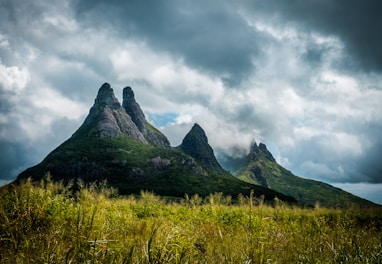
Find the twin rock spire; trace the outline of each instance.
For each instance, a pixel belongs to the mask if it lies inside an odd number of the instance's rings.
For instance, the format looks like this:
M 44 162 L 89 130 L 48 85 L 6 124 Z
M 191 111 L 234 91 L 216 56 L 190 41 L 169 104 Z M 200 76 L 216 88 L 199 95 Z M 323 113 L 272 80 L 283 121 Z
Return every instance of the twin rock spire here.
M 145 118 L 144 114 L 139 105 L 135 100 L 131 87 L 127 87 L 123 89 L 123 101 L 122 106 L 115 96 L 110 84 L 104 83 L 99 90 L 93 106 L 90 110 L 89 114 L 79 129 L 73 134 L 73 138 L 80 136 L 107 138 L 115 138 L 127 135 L 143 143 L 153 145 L 159 147 L 169 148 L 170 144 L 167 138 L 159 131 L 152 126 Z

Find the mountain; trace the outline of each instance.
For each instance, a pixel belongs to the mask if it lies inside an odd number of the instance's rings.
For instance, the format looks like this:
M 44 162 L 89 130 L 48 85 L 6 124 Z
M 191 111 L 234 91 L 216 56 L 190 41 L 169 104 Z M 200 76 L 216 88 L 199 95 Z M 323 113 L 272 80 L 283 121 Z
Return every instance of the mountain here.
M 216 159 L 213 150 L 209 144 L 208 145 L 208 140 L 206 135 L 204 131 L 198 124 L 195 124 L 183 140 L 181 145 L 178 147 L 185 153 L 192 157 L 200 164 L 209 171 L 214 171 L 220 173 L 226 174 L 227 173 L 220 165 Z
M 89 113 L 84 122 L 77 131 L 73 134 L 72 139 L 91 138 L 118 138 L 126 135 L 142 143 L 147 144 L 147 141 L 130 116 L 126 114 L 126 110 L 122 107 L 115 95 L 109 83 L 105 83 L 100 88 L 94 103 L 89 112 Z
M 325 183 L 313 180 L 306 179 L 296 176 L 291 172 L 278 164 L 273 156 L 268 150 L 265 144 L 261 143 L 258 145 L 254 141 L 247 156 L 241 159 L 230 163 L 233 164 L 239 164 L 239 167 L 230 167 L 237 169 L 233 174 L 237 177 L 242 180 L 292 196 L 301 204 L 307 206 L 313 206 L 317 204 L 326 207 L 348 207 L 352 206 L 367 207 L 376 206 L 373 203 Z
M 66 182 L 81 179 L 86 183 L 107 180 L 110 185 L 119 189 L 120 194 L 138 193 L 142 190 L 150 190 L 160 195 L 178 196 L 183 197 L 186 193 L 191 195 L 196 193 L 203 196 L 216 192 L 221 192 L 227 195 L 236 196 L 241 193 L 247 196 L 252 188 L 257 197 L 264 196 L 266 200 L 272 200 L 276 197 L 287 202 L 296 202 L 294 198 L 270 189 L 239 180 L 221 168 L 215 157 L 206 135 L 202 128 L 196 124 L 185 137 L 180 147 L 171 147 L 167 138 L 146 120 L 144 114 L 139 105 L 135 100 L 133 90 L 129 87 L 123 88 L 123 101 L 122 106 L 115 96 L 113 90 L 109 84 L 105 83 L 101 87 L 85 121 L 73 135 L 49 154 L 42 162 L 33 167 L 27 169 L 18 176 L 16 183 L 30 177 L 36 181 L 40 181 L 49 171 L 53 180 Z

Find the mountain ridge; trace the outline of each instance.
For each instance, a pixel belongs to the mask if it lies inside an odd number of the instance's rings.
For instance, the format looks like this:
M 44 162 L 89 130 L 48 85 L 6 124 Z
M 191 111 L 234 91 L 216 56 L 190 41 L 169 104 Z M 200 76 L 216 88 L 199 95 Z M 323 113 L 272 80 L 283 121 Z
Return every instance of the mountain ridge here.
M 368 200 L 358 197 L 331 185 L 323 182 L 303 178 L 295 175 L 290 171 L 279 165 L 273 156 L 267 148 L 265 144 L 253 142 L 249 152 L 242 160 L 237 162 L 241 165 L 232 174 L 240 179 L 257 185 L 275 190 L 293 197 L 301 204 L 305 206 L 309 206 L 318 205 L 326 207 L 350 207 L 355 205 L 362 207 L 372 207 L 377 205 Z
M 195 125 L 186 136 L 189 145 L 194 145 L 199 147 L 188 153 L 180 147 L 170 147 L 167 138 L 147 121 L 139 105 L 135 100 L 133 91 L 129 86 L 124 89 L 124 100 L 122 106 L 117 99 L 110 85 L 106 83 L 99 88 L 95 101 L 83 123 L 71 137 L 46 156 L 43 161 L 19 174 L 16 183 L 30 177 L 35 181 L 40 181 L 48 171 L 54 181 L 61 181 L 65 183 L 81 179 L 86 183 L 107 180 L 110 185 L 119 189 L 121 194 L 138 193 L 142 190 L 150 190 L 160 195 L 180 196 L 196 194 L 204 196 L 217 192 L 221 192 L 227 195 L 237 196 L 239 194 L 249 195 L 250 189 L 254 190 L 257 196 L 264 196 L 266 200 L 272 201 L 276 197 L 287 202 L 295 203 L 295 199 L 279 192 L 251 184 L 240 180 L 223 170 L 216 160 L 213 151 L 203 130 L 199 125 Z M 198 155 L 198 148 L 204 151 L 202 155 Z
M 256 197 L 264 196 L 265 200 L 271 201 L 277 197 L 282 200 L 290 203 L 298 202 L 301 206 L 313 206 L 318 203 L 326 207 L 349 207 L 355 205 L 362 207 L 376 206 L 373 203 L 321 182 L 301 178 L 279 165 L 265 144 L 253 142 L 249 152 L 244 159 L 235 165 L 240 165 L 234 172 L 235 177 L 220 165 L 204 131 L 199 125 L 195 124 L 185 136 L 181 144 L 177 147 L 171 147 L 168 138 L 147 121 L 142 110 L 135 99 L 133 90 L 128 86 L 123 89 L 123 104 L 119 103 L 110 84 L 104 83 L 99 89 L 93 105 L 83 123 L 72 136 L 47 155 L 40 163 L 20 173 L 15 182 L 19 182 L 29 177 L 38 182 L 49 172 L 53 180 L 67 183 L 74 180 L 82 179 L 85 183 L 107 180 L 111 186 L 118 188 L 122 194 L 138 193 L 142 190 L 151 190 L 160 195 L 179 196 L 198 194 L 204 196 L 216 192 L 221 192 L 227 195 L 237 196 L 239 194 L 249 195 L 250 190 L 254 190 Z

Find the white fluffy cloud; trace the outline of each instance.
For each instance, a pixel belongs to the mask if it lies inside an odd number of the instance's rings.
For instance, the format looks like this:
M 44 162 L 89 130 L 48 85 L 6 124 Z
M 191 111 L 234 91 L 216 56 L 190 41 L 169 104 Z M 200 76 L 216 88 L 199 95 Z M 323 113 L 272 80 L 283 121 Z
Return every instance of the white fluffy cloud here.
M 0 64 L 0 89 L 2 89 L 4 93 L 14 94 L 18 94 L 23 90 L 30 79 L 30 75 L 28 69 L 26 68 L 20 68 L 16 66 L 12 66 L 8 67 L 2 64 Z

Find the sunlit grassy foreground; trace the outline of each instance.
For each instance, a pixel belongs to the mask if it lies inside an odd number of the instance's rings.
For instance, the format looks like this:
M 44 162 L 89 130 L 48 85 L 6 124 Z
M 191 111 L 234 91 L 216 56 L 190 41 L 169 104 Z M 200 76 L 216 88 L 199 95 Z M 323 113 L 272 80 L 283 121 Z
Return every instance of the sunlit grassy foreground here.
M 291 208 L 276 200 L 272 206 L 263 204 L 260 200 L 241 196 L 234 205 L 231 199 L 218 194 L 202 199 L 196 195 L 176 202 L 166 201 L 150 193 L 142 192 L 139 198 L 129 197 L 117 197 L 113 189 L 94 185 L 82 188 L 74 196 L 66 187 L 48 181 L 37 186 L 28 181 L 18 186 L 3 189 L 0 194 L 0 263 L 382 263 L 382 211 L 378 209 L 361 209 L 341 210 L 317 208 L 311 209 Z

